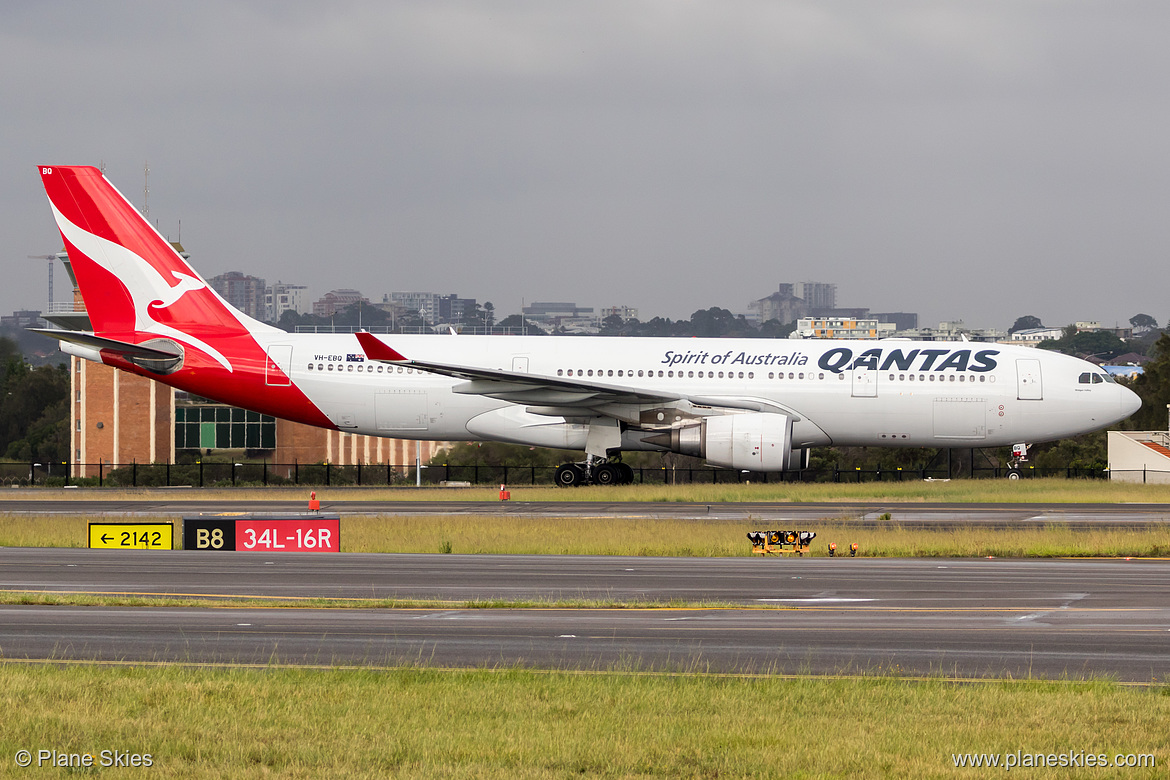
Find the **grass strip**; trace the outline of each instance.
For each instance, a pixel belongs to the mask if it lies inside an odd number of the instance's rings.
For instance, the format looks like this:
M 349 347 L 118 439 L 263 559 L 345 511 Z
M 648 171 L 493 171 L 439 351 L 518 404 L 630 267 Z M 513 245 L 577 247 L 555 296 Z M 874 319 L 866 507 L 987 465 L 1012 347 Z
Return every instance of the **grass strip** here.
M 1070 503 L 1170 503 L 1170 485 L 1137 484 L 1105 480 L 1049 477 L 1011 481 L 1004 479 L 965 479 L 925 481 L 907 477 L 902 481 L 850 483 L 696 484 L 682 485 L 651 483 L 636 485 L 564 489 L 548 486 L 509 485 L 513 502 L 657 502 L 713 503 L 732 502 L 831 502 Z M 262 488 L 81 488 L 77 489 L 25 488 L 0 492 L 0 505 L 7 500 L 27 500 L 31 497 L 62 501 L 232 501 L 308 499 L 309 491 L 314 489 L 325 506 L 342 509 L 345 501 L 498 501 L 498 487 L 449 488 L 425 487 L 322 487 L 302 486 Z
M 972 771 L 954 767 L 954 753 L 1152 753 L 1161 767 L 1124 771 L 1124 777 L 1160 777 L 1170 751 L 1170 698 L 1163 687 L 1133 688 L 1102 680 L 1078 682 L 1001 681 L 961 686 L 939 679 L 909 681 L 893 677 L 807 678 L 690 674 L 644 674 L 622 669 L 580 673 L 499 670 L 219 668 L 149 665 L 32 664 L 0 663 L 0 704 L 6 714 L 0 749 L 8 767 L 17 751 L 46 749 L 79 754 L 113 750 L 152 755 L 152 778 L 391 777 L 562 778 L 568 776 L 666 778 L 755 777 L 971 777 Z M 1114 776 L 1107 770 L 1081 770 L 1080 776 Z
M 861 557 L 1080 557 L 1161 558 L 1170 556 L 1170 526 L 1090 528 L 1058 523 L 1004 529 L 974 525 L 923 530 L 899 524 L 896 514 L 887 522 L 862 525 L 837 516 L 806 522 L 765 521 L 752 518 L 687 519 L 644 517 L 553 517 L 522 515 L 459 515 L 377 516 L 361 515 L 342 518 L 341 544 L 344 552 L 489 554 L 744 557 L 753 555 L 745 534 L 750 530 L 811 530 L 818 533 L 809 554 L 827 557 L 829 542 L 837 542 L 839 554 L 856 541 Z M 85 547 L 88 515 L 0 515 L 0 547 Z M 142 516 L 136 520 L 176 523 L 175 544 L 182 544 L 178 519 Z

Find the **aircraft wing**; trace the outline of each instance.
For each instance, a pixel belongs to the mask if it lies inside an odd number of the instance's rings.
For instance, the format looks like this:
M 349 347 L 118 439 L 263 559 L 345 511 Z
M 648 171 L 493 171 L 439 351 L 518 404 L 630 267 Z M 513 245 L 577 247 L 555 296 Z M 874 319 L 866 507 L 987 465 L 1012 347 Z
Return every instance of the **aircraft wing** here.
M 528 373 L 408 359 L 374 335 L 366 331 L 355 334 L 368 359 L 466 380 L 452 389 L 455 393 L 475 394 L 515 403 L 543 407 L 550 414 L 571 414 L 573 410 L 606 414 L 615 409 L 615 405 L 704 407 L 707 411 L 692 409 L 698 415 L 721 414 L 725 409 L 778 412 L 789 414 L 799 419 L 792 410 L 764 399 L 709 396 L 690 396 L 678 393 L 595 381 L 591 379 L 572 377 L 554 377 Z
M 368 359 L 375 361 L 411 367 L 415 369 L 466 380 L 452 389 L 455 393 L 476 394 L 517 403 L 569 407 L 593 407 L 608 404 L 661 404 L 680 401 L 685 397 L 677 393 L 654 391 L 617 384 L 601 383 L 566 377 L 555 377 L 519 372 L 409 359 L 387 345 L 371 333 L 359 331 L 356 335 Z

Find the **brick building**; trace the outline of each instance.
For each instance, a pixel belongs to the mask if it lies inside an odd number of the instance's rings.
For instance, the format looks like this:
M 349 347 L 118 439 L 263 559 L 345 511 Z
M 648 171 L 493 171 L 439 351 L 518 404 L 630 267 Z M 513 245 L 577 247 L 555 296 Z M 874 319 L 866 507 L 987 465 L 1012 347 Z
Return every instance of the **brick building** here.
M 425 462 L 449 444 L 445 442 L 416 442 L 372 437 L 312 427 L 186 396 L 159 382 L 70 355 L 70 431 L 71 477 L 98 477 L 100 463 L 108 470 L 111 464 L 175 463 L 177 452 L 219 450 L 247 452 L 250 456 L 263 455 L 271 463 L 330 463 L 338 465 L 370 464 L 413 465 L 417 451 Z M 57 305 L 49 318 L 57 325 L 68 329 L 88 330 L 92 328 L 65 253 L 59 254 L 74 285 L 74 305 Z M 180 244 L 174 248 L 187 258 Z
M 352 289 L 339 289 L 330 291 L 312 304 L 312 314 L 321 317 L 332 317 L 337 311 L 359 303 L 369 304 L 369 300 L 361 295 L 359 291 Z

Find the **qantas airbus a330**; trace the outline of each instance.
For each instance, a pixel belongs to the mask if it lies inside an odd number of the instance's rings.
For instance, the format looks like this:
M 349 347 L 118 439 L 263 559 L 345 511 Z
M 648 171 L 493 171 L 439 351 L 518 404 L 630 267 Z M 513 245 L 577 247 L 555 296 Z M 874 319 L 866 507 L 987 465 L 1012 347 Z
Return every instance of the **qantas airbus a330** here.
M 41 176 L 94 331 L 41 330 L 59 340 L 63 352 L 151 378 L 217 401 L 321 427 L 384 437 L 441 440 L 494 440 L 585 451 L 586 463 L 562 465 L 557 474 L 558 484 L 619 483 L 633 475 L 620 461 L 623 450 L 673 451 L 705 458 L 710 464 L 770 473 L 804 467 L 810 447 L 831 445 L 921 447 L 986 447 L 1040 442 L 1090 432 L 1120 421 L 1141 407 L 1138 397 L 1091 363 L 1057 353 L 1006 345 L 951 342 L 402 335 L 289 333 L 249 318 L 226 303 L 95 167 L 42 166 Z

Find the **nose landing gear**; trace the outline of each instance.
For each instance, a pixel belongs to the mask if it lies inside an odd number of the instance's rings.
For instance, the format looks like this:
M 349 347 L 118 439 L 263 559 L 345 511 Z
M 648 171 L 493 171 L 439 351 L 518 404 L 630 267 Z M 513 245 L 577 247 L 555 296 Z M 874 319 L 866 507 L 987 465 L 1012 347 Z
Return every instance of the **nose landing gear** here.
M 1022 473 L 1019 465 L 1027 461 L 1028 444 L 1024 443 L 1014 444 L 1012 450 L 1012 457 L 1008 462 L 1008 469 L 1005 477 L 1010 480 L 1017 480 L 1021 478 Z

